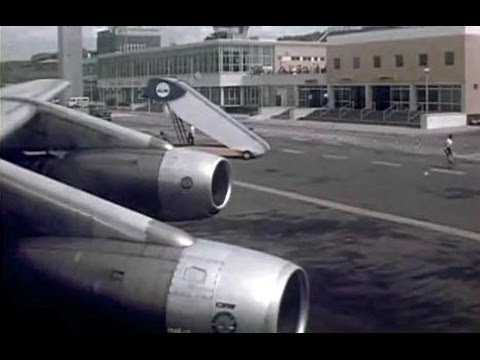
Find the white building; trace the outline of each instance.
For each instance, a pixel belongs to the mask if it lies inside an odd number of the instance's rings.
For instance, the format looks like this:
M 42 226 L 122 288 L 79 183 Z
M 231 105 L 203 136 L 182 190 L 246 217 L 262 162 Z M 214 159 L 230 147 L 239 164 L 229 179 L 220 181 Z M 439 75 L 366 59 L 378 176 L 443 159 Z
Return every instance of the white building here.
M 324 43 L 295 41 L 264 41 L 248 39 L 216 39 L 197 43 L 147 49 L 131 53 L 119 53 L 99 55 L 97 59 L 98 88 L 100 100 L 111 104 L 141 102 L 141 92 L 150 78 L 165 76 L 176 77 L 187 81 L 213 102 L 231 110 L 244 108 L 264 106 L 301 106 L 320 107 L 324 105 L 324 94 L 326 90 L 326 82 L 324 70 L 326 66 L 326 51 Z

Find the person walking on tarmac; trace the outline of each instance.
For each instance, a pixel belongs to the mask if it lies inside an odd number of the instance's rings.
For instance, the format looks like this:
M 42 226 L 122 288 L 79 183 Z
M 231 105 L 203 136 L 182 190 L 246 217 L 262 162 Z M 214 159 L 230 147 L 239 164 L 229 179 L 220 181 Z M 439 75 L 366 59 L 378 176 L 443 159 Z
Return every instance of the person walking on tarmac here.
M 191 145 L 194 145 L 195 131 L 195 127 L 192 125 L 190 125 L 189 130 L 189 132 L 187 136 L 188 143 Z
M 454 161 L 453 160 L 453 137 L 450 133 L 446 139 L 444 151 L 447 157 L 447 162 L 448 160 L 449 165 L 453 165 Z

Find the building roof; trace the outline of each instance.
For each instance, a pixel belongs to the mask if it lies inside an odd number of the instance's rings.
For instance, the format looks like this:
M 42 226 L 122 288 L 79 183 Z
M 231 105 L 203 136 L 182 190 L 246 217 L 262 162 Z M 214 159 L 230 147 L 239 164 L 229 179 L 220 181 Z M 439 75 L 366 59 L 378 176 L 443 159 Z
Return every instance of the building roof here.
M 289 41 L 313 42 L 320 41 L 325 32 L 323 31 L 318 31 L 314 32 L 300 35 L 289 35 L 278 38 L 278 41 L 284 42 Z
M 98 33 L 109 33 L 117 35 L 127 35 L 134 36 L 132 35 L 143 36 L 151 36 L 158 37 L 161 35 L 160 30 L 161 29 L 149 27 L 131 26 L 113 26 L 108 29 L 103 30 Z
M 480 26 L 404 26 L 400 27 L 365 27 L 365 29 L 334 34 L 330 34 L 328 38 L 329 45 L 337 45 L 383 41 L 407 40 L 411 39 L 430 38 L 445 36 L 450 36 L 472 34 L 480 34 Z
M 326 47 L 325 43 L 316 42 L 294 41 L 261 40 L 247 39 L 216 39 L 207 41 L 159 47 L 153 47 L 144 49 L 129 53 L 115 53 L 103 54 L 98 56 L 99 59 L 127 56 L 131 56 L 152 54 L 160 52 L 169 52 L 199 48 L 205 48 L 223 45 L 233 45 L 252 46 L 256 45 L 260 46 L 265 45 L 272 45 L 270 46 L 280 45 L 303 46 L 307 45 L 318 47 Z

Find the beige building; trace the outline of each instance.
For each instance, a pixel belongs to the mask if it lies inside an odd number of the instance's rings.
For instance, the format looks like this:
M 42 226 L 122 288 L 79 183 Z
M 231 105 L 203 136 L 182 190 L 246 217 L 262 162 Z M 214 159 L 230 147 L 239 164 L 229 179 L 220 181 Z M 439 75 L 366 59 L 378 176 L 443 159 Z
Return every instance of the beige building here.
M 329 86 L 329 106 L 337 108 L 342 107 L 358 109 L 375 109 L 381 111 L 392 109 L 415 111 L 444 112 L 463 112 L 469 115 L 480 114 L 480 26 L 433 26 L 429 27 L 409 27 L 383 30 L 358 32 L 334 35 L 328 38 L 328 51 L 327 82 Z M 425 94 L 428 88 L 428 100 Z
M 297 74 L 302 73 L 324 73 L 326 68 L 326 48 L 324 44 L 312 42 L 288 42 L 290 43 L 280 42 L 275 46 L 275 68 L 281 73 Z

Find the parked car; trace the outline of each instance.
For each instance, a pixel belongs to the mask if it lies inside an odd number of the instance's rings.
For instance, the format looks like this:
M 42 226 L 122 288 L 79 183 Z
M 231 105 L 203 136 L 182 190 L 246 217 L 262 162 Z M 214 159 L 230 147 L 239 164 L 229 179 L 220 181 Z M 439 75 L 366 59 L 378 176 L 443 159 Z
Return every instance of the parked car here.
M 105 104 L 93 104 L 89 105 L 89 113 L 90 115 L 104 119 L 108 121 L 112 121 L 112 112 L 107 108 Z
M 72 97 L 68 99 L 67 106 L 71 108 L 84 108 L 89 106 L 89 98 L 87 97 Z

